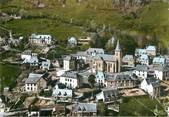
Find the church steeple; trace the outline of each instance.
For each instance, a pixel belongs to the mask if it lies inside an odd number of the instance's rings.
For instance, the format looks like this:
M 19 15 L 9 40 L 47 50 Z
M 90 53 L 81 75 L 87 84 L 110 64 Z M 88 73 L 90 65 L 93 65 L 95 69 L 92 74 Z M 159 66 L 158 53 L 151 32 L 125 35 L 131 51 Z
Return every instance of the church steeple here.
M 120 44 L 119 45 L 119 41 L 118 39 L 115 51 L 121 51 Z
M 121 66 L 122 52 L 120 46 L 119 40 L 118 39 L 117 44 L 115 50 L 115 56 L 117 60 L 117 64 L 116 62 L 117 68 L 116 66 L 117 72 L 120 72 L 121 70 Z

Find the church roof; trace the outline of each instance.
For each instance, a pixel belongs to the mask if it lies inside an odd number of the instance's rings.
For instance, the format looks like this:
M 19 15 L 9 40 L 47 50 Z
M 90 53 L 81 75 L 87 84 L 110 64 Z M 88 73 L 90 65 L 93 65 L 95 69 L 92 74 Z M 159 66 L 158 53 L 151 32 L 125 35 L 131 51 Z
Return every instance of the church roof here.
M 121 51 L 120 44 L 119 45 L 119 41 L 118 39 L 115 51 Z

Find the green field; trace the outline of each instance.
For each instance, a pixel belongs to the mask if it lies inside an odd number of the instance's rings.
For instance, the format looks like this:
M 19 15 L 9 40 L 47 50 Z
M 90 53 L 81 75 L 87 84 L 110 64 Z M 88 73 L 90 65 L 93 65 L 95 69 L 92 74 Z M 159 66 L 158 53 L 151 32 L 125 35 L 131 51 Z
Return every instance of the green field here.
M 4 87 L 7 86 L 14 87 L 13 84 L 14 86 L 17 77 L 20 72 L 20 68 L 17 66 L 4 64 L 0 64 L 0 77 L 2 81 L 1 82 L 0 86 Z
M 138 97 L 134 97 L 124 98 L 123 104 L 122 102 L 120 105 L 120 110 L 119 115 L 122 116 L 154 116 L 155 114 L 155 113 L 159 116 L 166 116 L 166 112 L 165 112 L 163 107 L 162 106 L 158 101 L 147 96 L 142 96 Z M 157 110 L 159 111 L 156 111 Z

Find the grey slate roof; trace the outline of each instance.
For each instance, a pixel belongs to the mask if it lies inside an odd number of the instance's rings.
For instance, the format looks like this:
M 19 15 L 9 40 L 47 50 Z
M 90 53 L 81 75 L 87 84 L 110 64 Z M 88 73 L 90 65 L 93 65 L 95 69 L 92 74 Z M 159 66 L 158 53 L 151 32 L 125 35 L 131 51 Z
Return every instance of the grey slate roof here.
M 157 87 L 160 86 L 160 81 L 158 79 L 154 78 L 146 78 L 146 82 L 149 84 L 152 84 L 153 87 Z
M 104 54 L 104 50 L 101 48 L 88 48 L 90 49 L 86 50 L 86 53 L 89 54 L 95 53 L 98 54 Z
M 97 111 L 97 105 L 94 103 L 78 103 L 75 107 L 75 112 L 92 112 L 96 113 Z
M 98 60 L 111 61 L 116 61 L 116 59 L 114 55 L 104 54 L 99 54 L 95 56 L 92 58 Z
M 107 74 L 107 80 L 110 81 L 116 81 L 129 80 L 136 80 L 129 74 L 118 73 L 114 74 Z
M 53 90 L 53 94 L 52 95 L 56 97 L 72 97 L 73 93 L 72 94 L 72 90 L 68 89 L 62 89 L 56 88 L 54 89 Z
M 116 99 L 118 97 L 119 93 L 117 89 L 103 89 L 103 94 L 105 98 L 112 98 Z
M 78 72 L 76 71 L 67 71 L 62 75 L 60 76 L 65 77 L 77 79 L 78 77 Z
M 134 59 L 133 55 L 125 55 L 122 60 L 123 61 L 134 61 Z
M 38 80 L 41 79 L 44 74 L 40 74 L 30 73 L 28 77 L 25 82 L 26 83 L 30 83 L 34 84 L 37 83 Z
M 102 60 L 109 61 L 116 61 L 116 59 L 115 55 L 103 54 L 98 55 L 104 59 Z
M 148 67 L 145 65 L 137 65 L 136 68 L 137 71 L 148 71 Z
M 69 61 L 72 59 L 72 56 L 67 56 L 63 59 Z

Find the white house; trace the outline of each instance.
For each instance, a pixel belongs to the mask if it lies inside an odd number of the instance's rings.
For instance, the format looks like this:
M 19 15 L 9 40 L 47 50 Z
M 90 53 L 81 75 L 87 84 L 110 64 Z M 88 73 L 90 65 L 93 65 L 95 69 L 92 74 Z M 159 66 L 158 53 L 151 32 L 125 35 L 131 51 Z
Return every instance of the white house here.
M 97 72 L 95 76 L 96 76 L 96 83 L 97 83 L 101 86 L 106 86 L 106 74 L 103 72 Z
M 138 62 L 143 65 L 149 65 L 149 59 L 148 55 L 144 54 L 142 55 L 138 58 Z
M 154 57 L 153 62 L 154 67 L 155 66 L 160 66 L 158 65 L 164 66 L 166 62 L 166 59 L 162 56 L 156 56 L 158 57 Z
M 46 80 L 43 78 L 44 74 L 42 74 L 30 73 L 28 77 L 25 82 L 25 91 L 28 92 L 36 92 L 41 90 L 42 89 L 46 88 L 47 84 Z
M 38 66 L 39 65 L 39 61 L 36 53 L 32 53 L 32 55 L 30 56 L 24 56 L 27 58 L 24 59 L 23 64 L 30 64 L 30 66 Z
M 125 55 L 122 59 L 122 63 L 123 67 L 134 67 L 134 63 L 135 61 L 133 55 Z
M 99 54 L 104 54 L 104 50 L 101 48 L 90 48 L 84 52 L 88 55 L 95 56 Z
M 67 88 L 73 89 L 71 88 L 75 89 L 73 88 L 78 88 L 79 86 L 79 78 L 77 72 L 78 71 L 67 71 L 62 75 L 60 77 L 60 81 L 59 79 L 60 83 L 61 83 L 65 84 Z
M 21 55 L 21 59 L 23 60 L 27 59 L 31 59 L 32 55 L 32 54 L 31 50 L 28 50 L 24 51 Z
M 142 79 L 147 78 L 148 71 L 148 67 L 145 65 L 137 65 L 135 70 L 133 72 L 137 77 L 142 78 Z
M 49 70 L 51 65 L 51 63 L 49 59 L 45 59 L 47 60 L 42 61 L 42 63 L 40 67 L 43 69 L 45 69 Z
M 68 38 L 68 45 L 72 46 L 76 46 L 77 44 L 77 39 L 75 37 L 72 37 Z
M 72 100 L 73 93 L 72 90 L 68 89 L 61 89 L 57 86 L 59 85 L 55 85 L 54 89 L 53 87 L 53 91 L 52 95 L 55 99 L 57 102 L 71 102 Z
M 146 47 L 146 51 L 148 56 L 154 56 L 152 57 L 156 56 L 156 47 L 151 45 L 150 45 Z
M 74 70 L 75 68 L 75 66 L 76 58 L 72 56 L 66 56 L 63 61 L 63 69 L 66 70 Z
M 162 80 L 169 80 L 169 67 L 167 66 L 157 66 L 159 67 L 155 67 L 154 70 L 155 75 L 157 79 Z
M 50 35 L 42 35 L 36 34 L 32 34 L 29 39 L 30 43 L 33 45 L 40 45 L 38 46 L 51 45 L 52 43 L 52 36 Z
M 1 98 L 0 99 L 0 112 L 5 112 L 6 107 L 5 104 L 5 102 L 4 104 Z
M 139 57 L 144 54 L 147 54 L 146 49 L 141 49 L 137 48 L 135 51 L 135 56 L 138 57 Z
M 140 88 L 144 90 L 146 92 L 151 96 L 154 97 L 159 97 L 160 95 L 160 81 L 159 80 L 152 77 L 153 78 L 145 78 L 141 83 Z
M 117 89 L 113 89 L 109 88 L 111 89 L 103 89 L 100 93 L 96 95 L 96 99 L 97 101 L 101 101 L 101 100 L 106 103 L 117 101 L 119 96 L 119 93 Z

